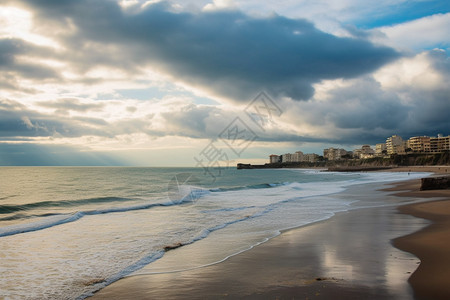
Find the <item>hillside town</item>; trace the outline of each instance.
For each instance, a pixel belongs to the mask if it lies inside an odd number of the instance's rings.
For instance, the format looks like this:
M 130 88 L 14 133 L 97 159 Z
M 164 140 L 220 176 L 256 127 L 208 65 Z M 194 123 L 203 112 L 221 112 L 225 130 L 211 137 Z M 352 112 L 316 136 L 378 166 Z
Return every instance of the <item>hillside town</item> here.
M 390 157 L 393 155 L 405 155 L 411 153 L 425 154 L 430 153 L 437 153 L 450 151 L 450 136 L 444 136 L 438 133 L 437 137 L 419 136 L 412 137 L 406 140 L 396 134 L 387 138 L 385 143 L 379 143 L 375 145 L 375 149 L 368 145 L 364 145 L 360 148 L 349 151 L 339 148 L 328 148 L 323 150 L 323 156 L 313 153 L 306 154 L 301 151 L 297 151 L 294 153 L 288 153 L 280 155 L 273 154 L 269 156 L 269 164 L 285 163 L 308 162 L 313 163 L 319 161 L 333 161 L 355 159 L 367 159 L 377 157 Z

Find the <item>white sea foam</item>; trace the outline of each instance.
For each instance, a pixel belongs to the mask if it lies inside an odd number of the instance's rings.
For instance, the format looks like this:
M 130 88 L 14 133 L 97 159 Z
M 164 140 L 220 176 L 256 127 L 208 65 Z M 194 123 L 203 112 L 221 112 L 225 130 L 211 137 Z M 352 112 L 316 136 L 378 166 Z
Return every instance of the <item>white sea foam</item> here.
M 207 187 L 179 185 L 180 198 L 170 199 L 159 196 L 167 191 L 162 188 L 156 189 L 165 182 L 153 182 L 152 194 L 160 197 L 137 201 L 131 206 L 128 200 L 122 204 L 117 199 L 128 195 L 117 195 L 114 201 L 97 201 L 95 208 L 85 203 L 74 207 L 68 207 L 57 215 L 33 219 L 29 224 L 19 224 L 0 227 L 0 251 L 3 256 L 0 273 L 13 275 L 0 279 L 0 288 L 5 298 L 84 298 L 99 289 L 125 276 L 139 272 L 166 272 L 194 268 L 221 261 L 227 257 L 251 248 L 278 234 L 282 230 L 309 224 L 332 217 L 335 213 L 351 209 L 351 204 L 360 199 L 345 199 L 333 195 L 353 185 L 380 182 L 393 182 L 408 179 L 424 177 L 425 173 L 321 173 L 314 170 L 247 170 L 247 173 L 233 173 L 222 179 L 226 184 Z M 166 257 L 164 249 L 175 245 L 191 245 L 175 251 L 185 252 L 203 247 L 211 247 L 214 251 L 196 251 L 197 255 L 172 264 L 167 260 L 177 258 L 176 252 Z M 131 185 L 140 179 L 133 168 L 127 182 Z M 111 175 L 105 171 L 96 189 L 101 189 L 104 179 Z M 197 253 L 208 253 L 206 258 Z M 163 176 L 156 172 L 154 177 Z M 222 247 L 213 247 L 219 243 Z M 46 209 L 51 209 L 47 203 Z
M 39 221 L 23 224 L 7 226 L 0 228 L 0 237 L 35 231 L 42 230 L 51 227 L 63 224 L 70 222 L 73 222 L 83 217 L 85 215 L 82 213 L 73 213 L 75 214 L 63 215 L 51 216 L 43 218 L 41 217 Z
M 208 190 L 200 188 L 188 186 L 182 186 L 184 194 L 177 200 L 153 203 L 149 203 L 137 205 L 120 207 L 114 207 L 85 211 L 81 211 L 73 213 L 48 216 L 37 218 L 39 220 L 15 225 L 5 226 L 0 228 L 0 237 L 24 233 L 41 230 L 71 222 L 74 222 L 88 215 L 92 215 L 127 212 L 130 211 L 150 209 L 155 207 L 179 205 L 192 202 L 205 195 L 209 194 Z

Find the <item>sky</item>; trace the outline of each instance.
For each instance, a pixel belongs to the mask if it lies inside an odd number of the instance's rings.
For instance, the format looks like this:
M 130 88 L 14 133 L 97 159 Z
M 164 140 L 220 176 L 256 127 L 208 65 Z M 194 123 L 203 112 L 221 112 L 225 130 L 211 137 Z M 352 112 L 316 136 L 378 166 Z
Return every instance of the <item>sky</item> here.
M 298 151 L 321 154 L 323 148 L 336 147 L 354 150 L 364 144 L 376 145 L 395 133 L 406 138 L 419 135 L 450 135 L 450 1 L 419 0 L 296 0 L 272 1 L 208 0 L 161 1 L 121 0 L 3 0 L 0 4 L 0 165 L 69 165 L 184 166 L 211 167 L 233 166 L 238 162 L 267 163 L 269 154 L 280 154 Z

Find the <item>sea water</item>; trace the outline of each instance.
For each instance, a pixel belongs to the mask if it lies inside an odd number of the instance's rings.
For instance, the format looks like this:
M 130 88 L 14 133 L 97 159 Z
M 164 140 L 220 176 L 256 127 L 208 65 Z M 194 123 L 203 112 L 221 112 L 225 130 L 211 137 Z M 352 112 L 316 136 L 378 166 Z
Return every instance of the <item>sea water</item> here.
M 291 169 L 258 169 L 250 170 L 222 169 L 215 177 L 199 168 L 139 168 L 117 167 L 0 167 L 0 286 L 0 298 L 47 299 L 82 299 L 121 278 L 138 274 L 177 272 L 217 263 L 235 254 L 249 249 L 277 235 L 283 230 L 309 224 L 329 218 L 338 212 L 364 207 L 388 205 L 383 199 L 371 200 L 340 197 L 335 196 L 352 185 L 399 181 L 427 176 L 423 173 L 394 173 L 390 172 L 354 173 L 321 172 L 317 170 Z M 195 248 L 196 253 L 180 252 L 190 257 L 179 257 L 173 249 L 195 245 L 203 246 Z

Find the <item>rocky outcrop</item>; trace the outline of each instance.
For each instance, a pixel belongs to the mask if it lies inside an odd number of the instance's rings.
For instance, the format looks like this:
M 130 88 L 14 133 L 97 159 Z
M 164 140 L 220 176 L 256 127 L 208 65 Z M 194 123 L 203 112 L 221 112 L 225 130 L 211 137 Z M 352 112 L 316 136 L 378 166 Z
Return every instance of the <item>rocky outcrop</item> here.
M 237 165 L 237 169 L 256 169 L 269 168 L 271 167 L 267 164 L 263 165 L 256 165 L 248 164 L 238 163 Z
M 446 176 L 444 177 L 434 177 L 422 178 L 421 181 L 421 185 L 420 190 L 426 190 L 445 189 L 449 189 L 450 187 L 450 176 Z

